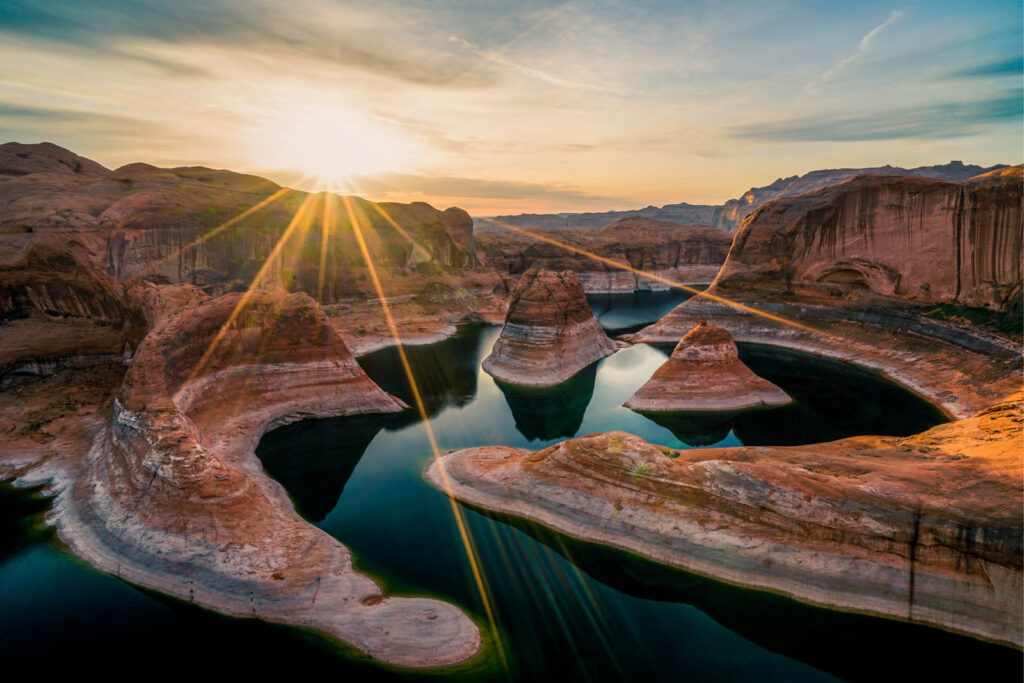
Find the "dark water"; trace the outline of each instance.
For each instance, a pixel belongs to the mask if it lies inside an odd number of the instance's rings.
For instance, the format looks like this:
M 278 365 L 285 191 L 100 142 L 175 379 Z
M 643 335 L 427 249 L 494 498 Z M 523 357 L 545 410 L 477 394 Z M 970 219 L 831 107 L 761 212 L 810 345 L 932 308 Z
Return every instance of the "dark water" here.
M 963 680 L 983 671 L 989 680 L 1019 680 L 1020 653 L 927 628 L 881 619 L 836 613 L 670 570 L 627 554 L 576 541 L 538 527 L 462 508 L 479 556 L 499 628 L 499 644 L 491 642 L 486 664 L 444 676 L 468 680 L 822 681 L 831 680 Z M 48 502 L 31 493 L 0 487 L 0 656 L 12 664 L 30 662 L 44 670 L 138 672 L 154 666 L 164 675 L 336 674 L 349 680 L 386 680 L 405 676 L 346 655 L 323 639 L 294 629 L 226 618 L 134 588 L 85 567 L 61 550 L 38 521 Z M 453 340 L 408 350 L 442 449 L 497 443 L 536 449 L 571 435 L 620 428 L 657 443 L 682 449 L 693 434 L 725 444 L 808 442 L 855 433 L 911 433 L 940 420 L 928 406 L 895 387 L 844 366 L 762 348 L 747 347 L 742 353 L 753 368 L 799 398 L 796 407 L 773 411 L 772 421 L 750 414 L 711 428 L 665 427 L 620 406 L 666 357 L 663 350 L 643 345 L 625 349 L 599 363 L 566 390 L 526 395 L 498 386 L 478 368 L 499 331 L 469 327 Z M 289 425 L 267 435 L 257 450 L 267 470 L 287 487 L 300 512 L 352 548 L 358 567 L 396 594 L 431 595 L 454 602 L 487 623 L 447 498 L 425 483 L 421 474 L 431 458 L 423 424 L 410 411 L 400 415 L 317 420 Z M 385 389 L 412 401 L 392 349 L 365 357 L 363 366 Z

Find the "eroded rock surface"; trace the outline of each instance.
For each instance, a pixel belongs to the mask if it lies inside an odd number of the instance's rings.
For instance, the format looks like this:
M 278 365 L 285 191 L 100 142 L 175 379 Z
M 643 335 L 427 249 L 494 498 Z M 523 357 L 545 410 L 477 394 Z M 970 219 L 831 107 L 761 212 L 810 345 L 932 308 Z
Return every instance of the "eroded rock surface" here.
M 553 386 L 564 382 L 584 368 L 615 351 L 617 347 L 598 325 L 587 302 L 579 279 L 570 271 L 558 272 L 533 268 L 523 274 L 512 293 L 509 309 L 502 332 L 491 353 L 483 362 L 483 369 L 501 382 L 519 386 Z
M 864 176 L 816 191 L 767 202 L 745 220 L 715 284 L 722 290 L 742 291 L 754 288 L 787 292 L 810 290 L 847 298 L 892 297 L 926 303 L 954 303 L 1003 310 L 1020 303 L 1021 291 L 1022 209 L 1024 166 L 1002 169 L 958 183 L 925 178 L 886 176 Z
M 762 407 L 781 406 L 791 402 L 790 397 L 774 384 L 754 374 L 739 358 L 737 348 L 729 333 L 722 328 L 702 322 L 686 334 L 678 343 L 668 359 L 654 374 L 624 405 L 634 410 L 644 412 L 692 412 L 739 411 Z
M 90 280 L 69 265 L 64 282 L 51 282 L 43 292 L 48 300 L 99 326 L 113 306 L 149 327 L 130 360 L 125 356 L 86 367 L 62 363 L 35 381 L 16 380 L 0 401 L 0 431 L 6 435 L 0 453 L 0 470 L 26 484 L 48 484 L 57 497 L 51 517 L 61 539 L 82 559 L 121 578 L 232 615 L 260 618 L 315 629 L 378 659 L 401 666 L 424 667 L 454 664 L 472 657 L 480 648 L 480 630 L 460 609 L 434 599 L 386 597 L 372 580 L 354 571 L 350 553 L 341 543 L 299 517 L 282 487 L 265 475 L 253 451 L 261 435 L 274 426 L 307 417 L 393 412 L 405 407 L 366 376 L 317 303 L 306 294 L 259 290 L 210 298 L 193 286 L 132 283 L 125 288 L 100 276 Z M 107 299 L 98 297 L 81 311 L 72 305 L 82 281 L 106 285 Z M 32 301 L 22 286 L 4 303 Z
M 643 218 L 623 218 L 597 230 L 574 230 L 538 233 L 538 237 L 508 229 L 477 235 L 477 242 L 487 263 L 503 273 L 515 275 L 534 267 L 555 270 L 571 270 L 576 273 L 587 293 L 630 293 L 636 291 L 665 291 L 671 287 L 664 280 L 686 284 L 707 284 L 714 279 L 730 248 L 732 235 L 723 230 L 697 225 L 681 225 L 668 221 Z M 654 280 L 579 252 L 587 252 L 661 278 Z
M 802 447 L 744 447 L 672 451 L 623 432 L 587 435 L 535 452 L 506 447 L 473 448 L 451 453 L 431 466 L 427 478 L 459 500 L 494 511 L 528 518 L 580 539 L 615 546 L 673 566 L 747 586 L 772 590 L 812 603 L 929 624 L 1022 648 L 1022 579 L 1021 407 L 1019 398 L 995 406 L 971 418 L 939 426 L 910 438 L 860 437 Z

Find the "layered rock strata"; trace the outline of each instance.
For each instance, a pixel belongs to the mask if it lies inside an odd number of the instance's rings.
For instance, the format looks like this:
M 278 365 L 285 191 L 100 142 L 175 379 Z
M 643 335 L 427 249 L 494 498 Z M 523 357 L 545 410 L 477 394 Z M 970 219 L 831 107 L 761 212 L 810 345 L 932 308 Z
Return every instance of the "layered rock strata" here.
M 92 388 L 88 399 L 62 407 L 48 406 L 41 420 L 26 428 L 20 423 L 35 413 L 35 403 L 51 400 L 62 374 L 13 388 L 22 396 L 20 406 L 0 401 L 0 415 L 8 438 L 0 454 L 0 466 L 26 484 L 48 484 L 58 496 L 51 517 L 61 539 L 81 558 L 121 578 L 227 614 L 264 619 L 319 630 L 369 656 L 398 666 L 423 667 L 450 665 L 471 658 L 481 645 L 479 629 L 460 609 L 434 599 L 387 597 L 372 580 L 354 570 L 348 548 L 299 517 L 282 486 L 265 475 L 253 451 L 261 435 L 275 426 L 308 417 L 395 412 L 405 407 L 367 378 L 316 302 L 304 294 L 257 290 L 211 299 L 189 285 L 163 286 L 137 282 L 129 287 L 120 304 L 144 314 L 150 329 L 137 348 L 124 376 L 110 372 L 106 389 Z
M 762 407 L 782 406 L 791 402 L 790 397 L 774 384 L 756 375 L 739 359 L 737 347 L 728 332 L 719 327 L 702 322 L 685 335 L 678 343 L 668 359 L 640 389 L 624 403 L 627 408 L 643 412 L 733 412 Z
M 523 274 L 512 293 L 509 309 L 502 332 L 491 353 L 483 362 L 482 368 L 499 381 L 518 386 L 541 387 L 559 385 L 589 365 L 614 352 L 617 347 L 598 325 L 590 309 L 578 278 L 570 271 L 557 272 L 548 270 L 531 269 Z
M 377 269 L 399 278 L 436 277 L 444 271 L 479 267 L 472 232 L 472 218 L 460 208 L 438 210 L 425 203 L 374 203 L 359 198 L 294 191 L 257 176 L 199 167 L 159 168 L 139 162 L 111 171 L 55 145 L 0 144 L 0 267 L 13 263 L 32 245 L 51 245 L 70 250 L 81 262 L 91 264 L 120 280 L 147 279 L 161 283 L 190 283 L 213 295 L 246 288 L 253 283 L 306 292 L 325 303 L 350 297 L 373 295 L 353 226 L 358 226 Z
M 630 293 L 636 291 L 666 291 L 672 286 L 668 283 L 707 284 L 713 280 L 727 255 L 732 241 L 732 235 L 723 230 L 697 225 L 681 225 L 667 221 L 642 218 L 623 218 L 598 230 L 574 230 L 555 232 L 539 232 L 536 236 L 508 229 L 479 235 L 476 240 L 486 262 L 500 272 L 515 275 L 534 267 L 556 270 L 571 270 L 576 273 L 587 293 Z M 630 270 L 617 267 L 608 261 L 625 265 Z M 655 277 L 646 277 L 640 273 L 649 273 Z
M 808 193 L 767 202 L 745 219 L 715 285 L 720 289 L 740 292 L 755 289 L 788 293 L 826 293 L 838 298 L 857 299 L 887 297 L 926 303 L 958 304 L 1002 310 L 1021 305 L 1022 202 L 1024 198 L 1024 167 L 1006 168 L 960 182 L 913 177 L 864 176 Z
M 815 604 L 928 624 L 1022 648 L 1022 579 L 1021 411 L 1019 399 L 998 405 L 960 422 L 942 425 L 910 438 L 860 437 L 802 447 L 747 447 L 671 451 L 622 432 L 587 435 L 535 452 L 506 447 L 484 447 L 457 451 L 430 465 L 427 479 L 461 501 L 490 510 L 522 517 L 584 540 L 611 545 L 669 565 L 746 586 L 770 590 Z

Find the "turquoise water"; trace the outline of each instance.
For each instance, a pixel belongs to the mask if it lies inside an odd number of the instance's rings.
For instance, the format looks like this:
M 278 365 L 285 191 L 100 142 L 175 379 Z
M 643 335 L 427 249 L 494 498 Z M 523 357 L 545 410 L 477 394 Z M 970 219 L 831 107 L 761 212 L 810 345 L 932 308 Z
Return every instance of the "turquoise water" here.
M 573 540 L 535 526 L 463 508 L 483 569 L 499 632 L 482 665 L 450 675 L 463 680 L 803 681 L 905 679 L 953 680 L 984 671 L 991 680 L 1020 675 L 1020 653 L 923 627 L 812 608 L 784 598 L 729 586 L 656 565 L 627 554 Z M 493 328 L 464 328 L 455 339 L 408 350 L 442 449 L 501 443 L 537 449 L 573 434 L 621 428 L 670 447 L 687 447 L 687 441 L 729 444 L 809 442 L 839 433 L 912 433 L 941 420 L 929 407 L 898 388 L 843 365 L 763 348 L 744 347 L 746 361 L 799 399 L 795 407 L 714 424 L 660 425 L 620 405 L 665 358 L 665 350 L 643 345 L 625 349 L 597 364 L 567 391 L 525 394 L 501 388 L 478 368 L 499 333 Z M 383 680 L 408 677 L 343 654 L 323 639 L 289 628 L 226 618 L 137 589 L 85 567 L 63 552 L 38 521 L 48 503 L 29 492 L 0 487 L 0 656 L 13 663 L 125 674 L 156 665 L 164 675 L 336 674 L 351 680 Z M 421 421 L 411 411 L 398 415 L 305 421 L 269 433 L 257 449 L 267 471 L 285 485 L 302 514 L 352 548 L 358 566 L 394 593 L 436 596 L 458 604 L 486 624 L 485 614 L 454 525 L 450 501 L 421 478 L 431 456 Z M 393 349 L 363 358 L 364 368 L 386 389 L 411 401 Z M 615 325 L 632 326 L 625 301 Z M 637 318 L 658 314 L 653 306 L 636 306 Z

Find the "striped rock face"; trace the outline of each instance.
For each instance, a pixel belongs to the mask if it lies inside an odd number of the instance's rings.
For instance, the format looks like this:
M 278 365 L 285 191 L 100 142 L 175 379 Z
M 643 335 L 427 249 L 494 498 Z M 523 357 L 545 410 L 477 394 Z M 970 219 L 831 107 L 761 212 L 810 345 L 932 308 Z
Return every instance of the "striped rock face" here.
M 624 405 L 632 410 L 652 412 L 699 412 L 738 411 L 761 407 L 781 406 L 791 402 L 790 397 L 774 384 L 756 375 L 739 359 L 737 347 L 726 329 L 702 322 L 683 337 L 677 345 L 669 358 L 655 373 Z
M 566 381 L 582 369 L 615 351 L 617 347 L 598 325 L 585 298 L 583 287 L 573 272 L 530 269 L 524 273 L 512 294 L 510 306 L 503 330 L 491 354 L 483 363 L 483 369 L 499 381 L 514 385 L 538 387 L 553 386 Z

